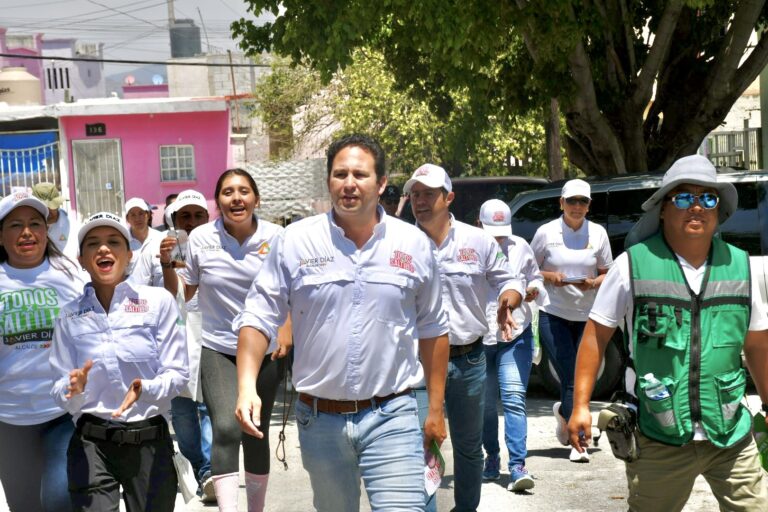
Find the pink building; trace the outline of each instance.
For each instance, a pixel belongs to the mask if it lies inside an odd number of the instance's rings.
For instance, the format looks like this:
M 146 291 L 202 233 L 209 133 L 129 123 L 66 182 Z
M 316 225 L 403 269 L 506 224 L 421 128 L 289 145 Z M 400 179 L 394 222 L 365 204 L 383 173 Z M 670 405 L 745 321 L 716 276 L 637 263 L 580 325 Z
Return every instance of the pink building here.
M 69 200 L 69 207 L 80 219 L 99 211 L 109 211 L 122 216 L 124 201 L 136 195 L 159 207 L 155 214 L 154 225 L 161 224 L 166 196 L 192 187 L 208 197 L 210 212 L 215 216 L 215 205 L 212 197 L 217 179 L 222 172 L 231 166 L 230 131 L 230 114 L 226 98 L 209 98 L 162 98 L 123 100 L 116 98 L 85 100 L 54 105 L 10 107 L 0 113 L 0 133 L 5 122 L 13 122 L 15 130 L 24 125 L 34 126 L 44 120 L 57 121 L 61 165 L 57 173 L 63 193 Z M 28 182 L 27 176 L 0 176 L 21 185 Z

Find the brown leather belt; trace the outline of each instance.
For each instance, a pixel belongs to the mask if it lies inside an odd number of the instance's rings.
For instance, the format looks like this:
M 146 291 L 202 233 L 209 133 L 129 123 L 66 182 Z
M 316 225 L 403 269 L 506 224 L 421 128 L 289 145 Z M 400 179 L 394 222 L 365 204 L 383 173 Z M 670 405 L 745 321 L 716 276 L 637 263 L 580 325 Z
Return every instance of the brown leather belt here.
M 478 339 L 471 343 L 466 345 L 454 345 L 450 347 L 450 353 L 449 357 L 452 358 L 464 355 L 470 352 L 476 348 L 480 344 L 482 344 L 482 336 L 478 338 Z
M 319 398 L 303 393 L 299 393 L 299 400 L 312 407 L 316 407 L 317 411 L 325 413 L 345 414 L 356 413 L 372 407 L 372 402 L 378 405 L 397 397 L 409 394 L 413 391 L 409 388 L 408 389 L 382 397 L 374 397 L 370 399 L 354 401 L 355 400 L 334 400 Z

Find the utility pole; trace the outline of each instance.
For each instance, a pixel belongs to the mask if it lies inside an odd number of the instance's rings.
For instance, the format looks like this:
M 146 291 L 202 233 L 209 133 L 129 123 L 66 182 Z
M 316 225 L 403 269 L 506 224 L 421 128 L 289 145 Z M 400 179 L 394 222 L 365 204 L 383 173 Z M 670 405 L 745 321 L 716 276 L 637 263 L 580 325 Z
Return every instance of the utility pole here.
M 168 16 L 169 28 L 174 24 L 175 20 L 174 8 L 173 4 L 173 0 L 167 0 Z

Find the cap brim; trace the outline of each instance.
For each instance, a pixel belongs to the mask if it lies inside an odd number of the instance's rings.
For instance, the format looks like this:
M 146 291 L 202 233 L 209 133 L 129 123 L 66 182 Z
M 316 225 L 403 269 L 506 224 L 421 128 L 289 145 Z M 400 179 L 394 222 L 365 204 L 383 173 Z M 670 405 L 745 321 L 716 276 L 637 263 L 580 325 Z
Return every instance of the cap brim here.
M 49 214 L 48 208 L 43 202 L 36 198 L 32 197 L 28 197 L 21 200 L 14 204 L 13 207 L 3 214 L 0 220 L 4 219 L 10 212 L 17 208 L 22 206 L 26 206 L 31 207 L 37 211 L 42 215 L 46 220 Z
M 484 231 L 494 237 L 506 236 L 508 237 L 512 235 L 512 229 L 511 225 L 504 225 L 500 226 L 498 225 L 482 224 Z
M 128 228 L 122 224 L 117 223 L 111 219 L 105 218 L 88 222 L 81 227 L 78 233 L 78 246 L 82 246 L 83 240 L 88 232 L 98 227 L 110 227 L 116 229 L 126 240 L 129 244 L 131 237 Z

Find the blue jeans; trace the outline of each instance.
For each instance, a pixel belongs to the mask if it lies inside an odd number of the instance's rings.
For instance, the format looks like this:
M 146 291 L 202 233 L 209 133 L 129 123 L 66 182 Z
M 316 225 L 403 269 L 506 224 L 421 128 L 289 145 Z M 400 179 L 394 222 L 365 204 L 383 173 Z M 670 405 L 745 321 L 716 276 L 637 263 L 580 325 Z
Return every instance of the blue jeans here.
M 372 510 L 423 511 L 425 501 L 423 443 L 414 394 L 394 398 L 372 408 L 353 414 L 330 414 L 315 411 L 313 407 L 298 400 L 296 406 L 296 415 L 303 466 L 309 474 L 313 493 L 313 504 L 318 512 L 358 512 L 360 499 L 360 479 L 362 478 Z
M 504 416 L 504 436 L 509 455 L 509 470 L 518 465 L 524 465 L 527 453 L 526 446 L 527 435 L 526 392 L 531 370 L 534 346 L 532 329 L 530 325 L 513 341 L 484 346 L 486 357 L 486 388 L 483 430 L 483 446 L 488 456 L 498 456 L 500 451 L 498 436 L 497 400 L 501 397 Z
M 454 456 L 454 499 L 456 512 L 475 511 L 479 505 L 482 481 L 483 460 L 482 441 L 483 418 L 485 395 L 486 361 L 483 345 L 479 343 L 471 352 L 449 359 L 445 396 L 446 411 L 449 425 L 449 430 Z
M 72 510 L 68 488 L 67 469 L 67 449 L 74 430 L 73 418 L 67 413 L 59 417 L 41 424 L 24 426 L 0 423 L 0 473 L 7 503 L 11 510 L 38 512 L 60 512 Z
M 577 351 L 586 322 L 570 321 L 540 310 L 539 317 L 539 339 L 555 369 L 560 380 L 561 388 L 561 413 L 567 422 L 572 414 L 574 377 Z
M 200 483 L 204 477 L 210 470 L 211 438 L 212 434 L 210 418 L 205 404 L 198 402 L 186 397 L 176 396 L 171 403 L 171 420 L 180 452 L 189 460 Z

